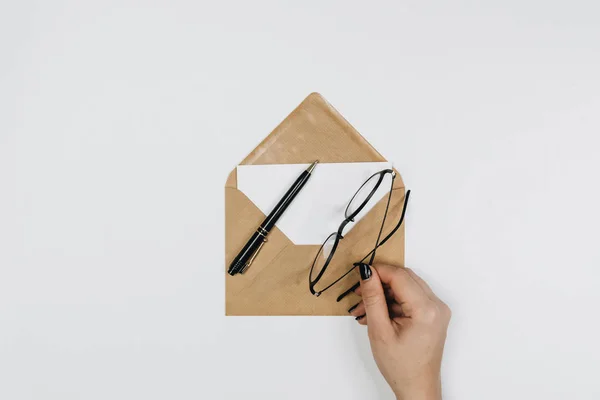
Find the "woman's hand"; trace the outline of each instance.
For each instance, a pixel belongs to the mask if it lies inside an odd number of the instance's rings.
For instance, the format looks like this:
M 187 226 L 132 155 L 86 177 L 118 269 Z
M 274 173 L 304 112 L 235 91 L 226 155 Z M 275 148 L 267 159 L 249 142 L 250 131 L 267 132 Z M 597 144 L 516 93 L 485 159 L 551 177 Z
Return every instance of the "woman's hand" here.
M 384 265 L 369 266 L 362 263 L 359 267 L 361 278 L 361 285 L 356 291 L 363 299 L 359 304 L 350 310 L 360 324 L 367 325 L 372 352 L 379 369 L 399 400 L 441 400 L 441 387 L 440 372 L 442 356 L 447 330 L 451 315 L 449 307 L 438 298 L 427 284 L 410 269 Z

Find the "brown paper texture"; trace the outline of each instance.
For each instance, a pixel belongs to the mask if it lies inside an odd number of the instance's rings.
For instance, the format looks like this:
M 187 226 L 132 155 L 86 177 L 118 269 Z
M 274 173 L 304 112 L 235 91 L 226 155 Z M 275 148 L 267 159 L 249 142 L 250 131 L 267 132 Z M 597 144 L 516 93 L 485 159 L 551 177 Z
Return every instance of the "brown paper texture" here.
M 268 240 L 246 273 L 229 276 L 226 271 L 230 263 L 266 216 L 237 188 L 237 178 L 235 169 L 230 173 L 225 186 L 225 255 L 226 315 L 348 315 L 346 310 L 359 301 L 360 297 L 352 293 L 338 303 L 336 297 L 358 281 L 358 273 L 354 272 L 318 297 L 311 295 L 308 285 L 310 268 L 320 245 L 295 245 L 276 227 L 269 233 Z M 386 161 L 319 93 L 312 93 L 239 164 L 246 165 L 308 163 L 317 159 L 322 163 L 363 162 L 379 162 Z M 383 215 L 387 195 L 357 223 L 341 242 L 328 269 L 339 276 L 373 248 Z M 404 266 L 404 225 L 387 243 L 377 250 L 376 263 L 387 263 L 400 266 Z M 400 217 L 405 193 L 402 178 L 397 174 L 394 184 L 392 199 L 384 233 L 393 227 Z

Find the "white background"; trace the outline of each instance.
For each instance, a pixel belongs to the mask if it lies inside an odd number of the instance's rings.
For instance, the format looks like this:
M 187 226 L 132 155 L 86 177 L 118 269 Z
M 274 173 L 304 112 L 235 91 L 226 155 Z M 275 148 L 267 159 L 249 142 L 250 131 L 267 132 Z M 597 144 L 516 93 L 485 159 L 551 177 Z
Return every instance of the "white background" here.
M 254 1 L 101 1 L 2 1 L 0 17 L 0 399 L 385 399 L 391 397 L 370 356 L 365 330 L 349 318 L 224 318 L 223 187 L 227 173 L 311 91 L 320 91 L 398 169 L 413 192 L 407 223 L 407 261 L 454 310 L 443 366 L 445 399 L 600 399 L 600 332 L 599 159 L 600 151 L 600 8 L 595 1 L 490 1 L 484 6 L 474 2 Z

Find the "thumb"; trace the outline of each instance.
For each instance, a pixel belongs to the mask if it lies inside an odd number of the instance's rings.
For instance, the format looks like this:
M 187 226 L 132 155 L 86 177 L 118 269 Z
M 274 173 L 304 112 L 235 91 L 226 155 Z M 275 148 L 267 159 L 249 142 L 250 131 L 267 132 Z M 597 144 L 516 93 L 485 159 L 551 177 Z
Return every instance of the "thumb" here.
M 384 292 L 379 275 L 376 270 L 371 268 L 368 264 L 361 263 L 356 266 L 358 266 L 361 278 L 360 287 L 367 318 L 367 323 L 369 330 L 375 332 L 379 331 L 381 333 L 391 327 L 391 322 Z

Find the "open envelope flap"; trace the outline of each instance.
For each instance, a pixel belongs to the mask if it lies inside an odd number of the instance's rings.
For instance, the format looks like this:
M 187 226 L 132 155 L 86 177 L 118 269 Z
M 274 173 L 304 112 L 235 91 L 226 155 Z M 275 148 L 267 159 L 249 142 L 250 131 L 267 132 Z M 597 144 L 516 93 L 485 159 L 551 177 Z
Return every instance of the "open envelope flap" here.
M 317 159 L 322 163 L 367 162 L 383 162 L 387 160 L 343 118 L 341 114 L 318 93 L 312 93 L 247 156 L 240 164 L 244 165 L 259 164 L 299 164 L 310 163 Z M 396 180 L 401 181 L 399 174 Z
M 310 294 L 308 287 L 308 275 L 310 267 L 320 246 L 306 245 L 295 245 L 278 229 L 274 228 L 269 235 L 268 241 L 245 274 L 232 277 L 226 274 L 226 315 L 347 315 L 346 310 L 360 299 L 352 293 L 339 303 L 335 301 L 338 295 L 358 280 L 357 274 L 351 273 L 342 281 L 318 298 Z M 326 163 L 355 162 L 377 162 L 386 161 L 342 116 L 316 92 L 306 98 L 286 119 L 243 160 L 241 164 L 297 164 L 310 163 L 316 159 Z M 237 188 L 237 177 L 235 168 L 227 179 L 225 192 L 226 212 L 226 268 L 264 218 L 264 214 L 242 193 Z M 382 200 L 360 221 L 352 229 L 341 243 L 330 267 L 333 272 L 345 270 L 371 250 L 377 236 L 387 197 Z M 396 265 L 404 265 L 404 226 L 399 231 L 383 246 L 377 251 L 376 262 L 386 262 Z M 404 183 L 398 173 L 394 184 L 393 197 L 386 227 L 397 222 L 404 197 Z

